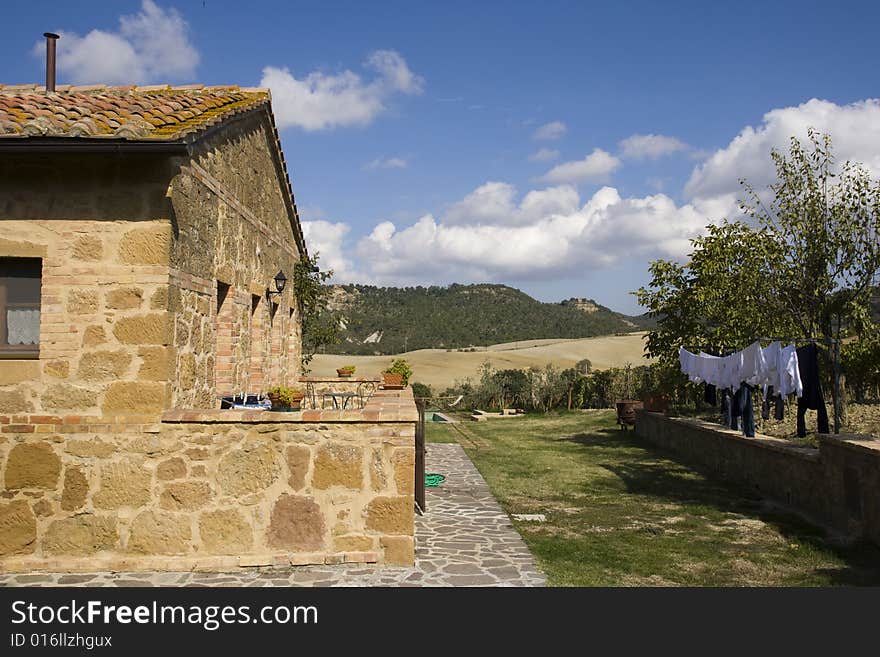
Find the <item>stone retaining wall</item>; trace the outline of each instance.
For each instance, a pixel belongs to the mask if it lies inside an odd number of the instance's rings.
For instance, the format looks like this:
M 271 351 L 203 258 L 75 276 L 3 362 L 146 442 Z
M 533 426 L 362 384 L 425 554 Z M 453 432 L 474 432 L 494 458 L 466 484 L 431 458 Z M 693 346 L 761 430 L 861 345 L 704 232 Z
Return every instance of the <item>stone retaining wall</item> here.
M 364 411 L 306 411 L 298 414 L 251 411 L 168 411 L 158 423 L 153 416 L 78 417 L 74 416 L 0 416 L 0 461 L 3 487 L 0 496 L 0 569 L 11 571 L 48 571 L 225 569 L 261 565 L 367 562 L 408 565 L 414 562 L 414 438 L 417 413 L 409 390 L 395 392 L 381 391 Z
M 819 435 L 820 448 L 803 447 L 781 439 L 758 435 L 748 439 L 738 432 L 696 419 L 667 417 L 659 413 L 637 410 L 635 432 L 655 445 L 674 451 L 696 466 L 722 478 L 744 486 L 763 496 L 796 508 L 820 524 L 830 527 L 854 539 L 866 539 L 880 546 L 880 441 L 869 436 L 846 434 L 836 435 Z

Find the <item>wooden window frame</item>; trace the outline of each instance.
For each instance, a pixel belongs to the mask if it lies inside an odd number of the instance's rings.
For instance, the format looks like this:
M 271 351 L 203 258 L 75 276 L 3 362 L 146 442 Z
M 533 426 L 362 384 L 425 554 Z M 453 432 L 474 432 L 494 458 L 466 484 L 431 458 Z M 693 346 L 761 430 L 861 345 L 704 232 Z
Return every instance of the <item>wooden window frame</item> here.
M 36 345 L 10 345 L 0 342 L 0 360 L 31 360 L 39 358 L 40 346 L 38 334 L 38 341 Z M 23 309 L 41 310 L 41 297 L 34 302 L 23 302 L 7 303 L 7 286 L 0 282 L 0 336 L 4 336 L 4 342 L 7 334 L 7 309 L 11 307 Z M 3 256 L 2 260 L 38 260 L 42 270 L 42 261 L 38 258 L 17 258 L 13 256 Z M 40 289 L 42 289 L 42 271 L 40 277 Z

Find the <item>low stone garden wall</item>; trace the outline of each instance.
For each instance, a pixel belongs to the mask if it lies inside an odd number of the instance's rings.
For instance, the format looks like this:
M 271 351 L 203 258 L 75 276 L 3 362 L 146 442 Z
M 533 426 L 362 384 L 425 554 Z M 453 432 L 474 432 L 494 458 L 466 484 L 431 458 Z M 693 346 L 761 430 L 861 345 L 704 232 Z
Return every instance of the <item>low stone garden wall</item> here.
M 686 461 L 721 478 L 741 485 L 767 497 L 798 509 L 808 517 L 853 539 L 864 539 L 880 545 L 880 441 L 869 436 L 847 434 L 819 436 L 819 449 L 802 446 L 780 439 L 759 435 L 748 439 L 738 432 L 696 419 L 667 417 L 660 413 L 637 410 L 635 432 L 652 443 L 680 454 Z
M 414 438 L 417 413 L 410 390 L 377 392 L 366 409 L 339 411 L 308 410 L 297 413 L 228 410 L 168 411 L 161 417 L 0 416 L 0 464 L 3 470 L 0 504 L 0 569 L 7 571 L 49 571 L 226 569 L 250 566 L 358 562 L 410 565 L 414 560 Z

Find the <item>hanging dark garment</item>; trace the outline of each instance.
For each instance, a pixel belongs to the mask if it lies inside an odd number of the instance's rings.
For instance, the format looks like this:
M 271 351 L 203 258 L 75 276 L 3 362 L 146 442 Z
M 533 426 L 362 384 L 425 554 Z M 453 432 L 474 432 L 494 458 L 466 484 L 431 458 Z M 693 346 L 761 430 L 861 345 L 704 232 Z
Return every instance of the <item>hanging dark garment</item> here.
M 781 395 L 775 395 L 775 401 L 774 418 L 779 421 L 781 421 L 784 419 L 785 405 L 785 401 Z
M 717 406 L 717 399 L 716 386 L 706 383 L 704 391 L 704 402 L 712 406 Z
M 722 420 L 726 426 L 731 426 L 733 421 L 732 414 L 732 396 L 729 389 L 726 388 L 721 391 L 721 403 L 720 401 Z M 731 428 L 738 428 L 734 426 Z
M 731 403 L 732 410 L 730 427 L 733 429 L 739 429 L 739 420 L 741 419 L 743 434 L 747 437 L 754 437 L 755 433 L 753 400 L 752 397 L 752 387 L 743 382 L 740 387 L 736 392 Z
M 817 410 L 817 432 L 825 434 L 829 433 L 828 417 L 819 375 L 818 354 L 818 349 L 815 343 L 810 343 L 796 350 L 798 359 L 799 372 L 803 387 L 803 395 L 798 399 L 797 420 L 797 436 L 802 437 L 806 436 L 805 413 L 807 409 Z
M 770 416 L 770 401 L 773 395 L 773 387 L 769 386 L 766 392 L 763 396 L 761 415 L 763 420 L 769 420 Z

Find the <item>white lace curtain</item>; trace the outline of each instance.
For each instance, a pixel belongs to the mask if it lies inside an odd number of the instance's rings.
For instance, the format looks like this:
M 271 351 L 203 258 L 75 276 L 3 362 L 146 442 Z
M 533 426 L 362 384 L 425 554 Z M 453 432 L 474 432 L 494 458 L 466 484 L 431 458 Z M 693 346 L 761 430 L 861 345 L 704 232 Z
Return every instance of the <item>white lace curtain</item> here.
M 8 345 L 35 345 L 39 343 L 40 309 L 7 309 L 7 323 Z

